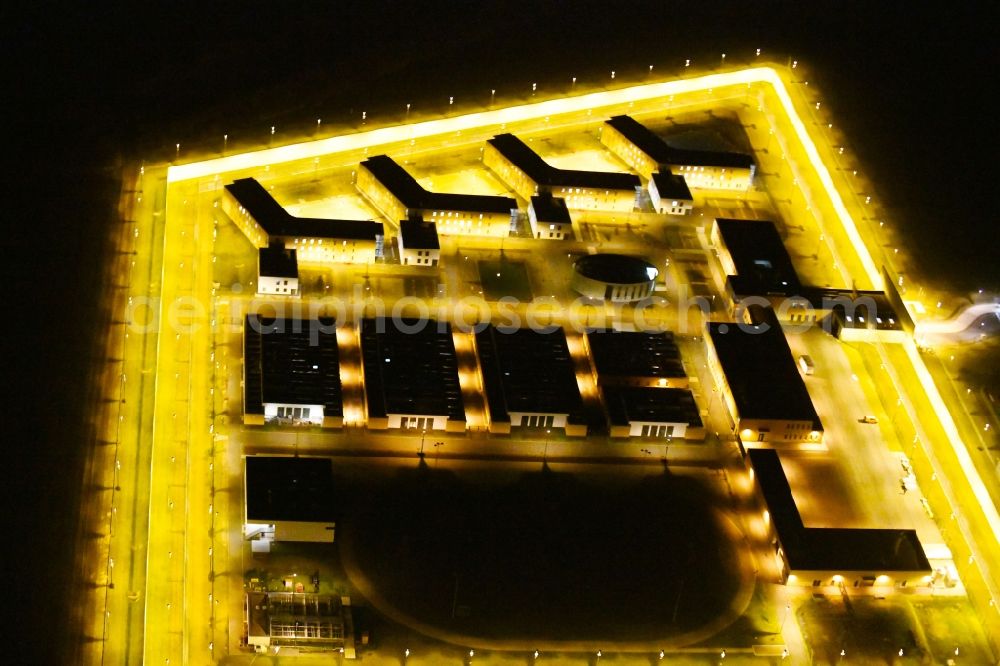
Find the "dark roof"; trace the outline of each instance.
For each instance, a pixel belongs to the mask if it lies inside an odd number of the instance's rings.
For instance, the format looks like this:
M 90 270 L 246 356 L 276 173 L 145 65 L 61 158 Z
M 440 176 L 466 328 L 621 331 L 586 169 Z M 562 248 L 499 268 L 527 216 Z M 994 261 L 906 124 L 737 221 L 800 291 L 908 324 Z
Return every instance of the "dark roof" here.
M 879 330 L 903 330 L 904 324 L 894 307 L 885 293 L 880 291 L 855 291 L 847 289 L 807 288 L 802 294 L 815 307 L 832 308 L 839 326 L 849 328 L 873 328 Z
M 663 140 L 644 125 L 627 115 L 618 115 L 604 122 L 620 133 L 640 150 L 656 162 L 660 164 L 670 164 L 670 149 Z
M 753 449 L 747 450 L 754 473 L 754 478 L 763 496 L 771 520 L 783 541 L 787 538 L 794 543 L 785 545 L 786 549 L 794 546 L 800 532 L 804 531 L 804 526 L 792 495 L 791 489 L 777 453 L 774 449 Z
M 554 197 L 550 192 L 545 192 L 531 197 L 530 202 L 535 213 L 536 219 L 540 222 L 546 222 L 566 224 L 570 224 L 571 220 L 569 212 L 564 198 Z
M 361 330 L 361 344 L 364 367 L 364 381 L 369 417 L 391 414 L 418 415 L 442 415 L 458 421 L 464 421 L 465 415 L 461 389 L 459 382 L 455 349 L 449 323 L 430 320 L 402 319 L 397 326 L 393 318 L 363 319 Z
M 283 247 L 268 247 L 259 249 L 259 275 L 271 277 L 288 278 L 298 278 L 297 254 L 295 249 L 287 249 Z
M 407 249 L 440 249 L 439 241 L 435 223 L 416 219 L 406 219 L 399 222 L 401 239 L 403 247 Z
M 410 174 L 387 155 L 377 155 L 364 160 L 361 164 L 409 210 L 453 210 L 469 212 L 498 213 L 509 213 L 518 207 L 515 199 L 500 196 L 436 193 L 425 190 Z
M 746 324 L 710 322 L 707 328 L 741 418 L 794 420 L 811 422 L 814 430 L 821 430 L 822 426 L 780 326 L 775 320 L 754 325 Z
M 583 256 L 574 263 L 575 271 L 588 278 L 611 284 L 633 284 L 651 282 L 659 272 L 653 265 L 644 259 L 623 255 L 606 253 Z
M 506 133 L 495 136 L 487 141 L 512 163 L 524 172 L 538 185 L 552 187 L 580 187 L 611 190 L 633 190 L 641 185 L 641 180 L 633 174 L 622 173 L 559 169 L 548 164 L 526 144 L 512 134 Z
M 510 412 L 519 412 L 549 414 L 569 414 L 571 422 L 577 422 L 582 416 L 582 404 L 572 359 L 569 352 L 564 331 L 560 327 L 547 332 L 525 329 L 502 328 L 489 325 L 475 335 L 491 421 L 506 421 Z
M 381 223 L 368 220 L 347 220 L 312 218 L 301 218 L 290 215 L 255 178 L 242 178 L 224 187 L 254 219 L 270 237 L 301 237 L 351 239 L 374 239 L 383 234 L 383 228 Z
M 659 423 L 684 423 L 694 427 L 702 426 L 698 408 L 690 391 L 686 389 L 631 386 L 602 385 L 601 388 L 610 422 L 614 425 L 626 425 L 633 421 Z
M 792 295 L 800 293 L 802 287 L 789 255 L 773 222 L 764 220 L 751 220 L 716 218 L 720 236 L 735 264 L 737 275 L 728 279 L 736 296 L 776 294 Z
M 879 572 L 904 571 L 930 571 L 930 565 L 914 530 L 886 529 L 806 528 L 802 522 L 777 452 L 772 449 L 750 449 L 748 453 L 756 481 L 764 498 L 770 516 L 791 568 L 795 570 Z
M 598 382 L 603 376 L 618 377 L 654 377 L 673 378 L 686 376 L 684 370 L 678 349 L 671 332 L 634 332 L 616 331 L 612 329 L 596 329 L 587 331 L 587 339 L 598 376 Z
M 652 180 L 661 199 L 688 200 L 692 200 L 693 198 L 684 176 L 670 173 L 658 171 L 652 175 Z
M 244 409 L 247 414 L 263 414 L 263 403 L 302 404 L 323 404 L 325 416 L 339 416 L 343 414 L 342 399 L 339 371 L 339 354 L 334 319 L 325 317 L 314 320 L 281 319 L 269 318 L 251 314 L 246 317 L 244 331 Z
M 335 520 L 332 502 L 333 480 L 331 461 L 325 458 L 310 458 L 267 456 L 246 456 L 245 461 L 246 518 L 248 522 L 271 523 L 279 521 L 318 522 L 331 522 Z
M 741 153 L 721 151 L 690 150 L 671 147 L 667 142 L 640 123 L 627 115 L 614 116 L 606 122 L 652 159 L 661 165 L 726 167 L 730 168 L 750 168 L 753 164 L 752 156 Z

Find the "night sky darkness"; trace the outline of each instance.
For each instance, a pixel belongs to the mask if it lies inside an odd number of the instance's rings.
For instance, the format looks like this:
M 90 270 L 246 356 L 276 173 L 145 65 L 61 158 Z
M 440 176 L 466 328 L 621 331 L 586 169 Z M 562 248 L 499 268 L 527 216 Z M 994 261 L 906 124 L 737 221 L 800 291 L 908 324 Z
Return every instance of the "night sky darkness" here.
M 174 144 L 216 146 L 228 131 L 231 148 L 265 139 L 272 124 L 281 132 L 306 131 L 322 116 L 326 127 L 366 111 L 376 120 L 380 109 L 445 107 L 448 96 L 485 98 L 494 86 L 498 96 L 578 75 L 581 85 L 607 77 L 610 70 L 637 75 L 653 63 L 659 73 L 678 72 L 687 56 L 698 62 L 747 60 L 755 47 L 808 62 L 835 116 L 891 210 L 887 216 L 906 225 L 906 243 L 929 278 L 963 289 L 1000 287 L 1000 262 L 996 261 L 997 215 L 991 147 L 996 145 L 996 59 L 987 4 L 941 3 L 712 2 L 693 2 L 439 3 L 258 3 L 205 3 L 167 11 L 149 6 L 114 12 L 82 3 L 74 10 L 47 6 L 1 17 L 7 117 L 0 132 L 9 161 L 4 180 L 3 226 L 6 315 L 3 364 L 7 396 L 4 472 L 8 519 L 2 545 L 7 601 L 19 613 L 24 649 L 38 654 L 22 663 L 58 663 L 60 619 L 76 523 L 76 500 L 88 433 L 84 426 L 89 367 L 102 321 L 96 312 L 102 251 L 118 200 L 121 160 L 171 158 Z

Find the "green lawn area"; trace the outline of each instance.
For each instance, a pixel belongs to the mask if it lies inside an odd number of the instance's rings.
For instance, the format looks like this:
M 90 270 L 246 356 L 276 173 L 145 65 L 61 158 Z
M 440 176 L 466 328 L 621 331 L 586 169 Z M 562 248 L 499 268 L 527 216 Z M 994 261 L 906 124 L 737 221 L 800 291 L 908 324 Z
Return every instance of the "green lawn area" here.
M 506 260 L 502 256 L 500 260 L 481 260 L 478 265 L 480 278 L 483 287 L 484 297 L 488 300 L 498 300 L 503 297 L 512 297 L 523 303 L 531 302 L 533 296 L 529 281 L 527 267 L 523 262 L 517 262 Z

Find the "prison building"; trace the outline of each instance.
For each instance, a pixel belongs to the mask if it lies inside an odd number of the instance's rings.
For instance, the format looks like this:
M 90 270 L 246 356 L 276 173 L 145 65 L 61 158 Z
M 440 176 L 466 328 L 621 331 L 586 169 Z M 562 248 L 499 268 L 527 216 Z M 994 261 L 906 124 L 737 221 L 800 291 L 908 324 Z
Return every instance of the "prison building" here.
M 692 213 L 694 204 L 693 196 L 683 176 L 657 171 L 650 180 L 647 187 L 651 203 L 655 211 L 661 214 L 678 215 L 688 215 Z
M 382 223 L 369 220 L 347 220 L 297 217 L 288 213 L 255 178 L 243 178 L 226 185 L 221 200 L 221 209 L 240 229 L 255 247 L 262 248 L 277 245 L 296 250 L 297 262 L 322 264 L 337 263 L 350 263 L 359 264 L 372 263 L 382 255 L 384 232 Z
M 612 329 L 589 329 L 586 334 L 586 343 L 595 368 L 598 384 L 606 385 L 687 388 L 689 383 L 678 348 L 671 332 L 620 331 Z
M 579 209 L 631 212 L 636 208 L 638 195 L 641 190 L 641 180 L 633 174 L 561 169 L 551 166 L 521 140 L 512 134 L 499 134 L 488 140 L 483 153 L 483 163 L 522 198 L 528 200 L 539 194 L 548 193 L 564 199 L 569 209 Z
M 812 528 L 803 524 L 778 452 L 772 449 L 751 449 L 747 456 L 748 469 L 754 482 L 765 525 L 770 536 L 771 547 L 785 584 L 810 587 L 833 586 L 843 589 L 851 587 L 895 587 L 899 588 L 931 585 L 931 567 L 915 531 L 911 529 L 874 529 Z
M 425 221 L 421 219 L 406 219 L 399 222 L 400 233 L 399 238 L 400 259 L 404 265 L 437 266 L 440 260 L 440 244 L 435 223 Z
M 742 446 L 778 446 L 822 442 L 823 428 L 776 317 L 767 307 L 767 316 L 753 324 L 713 322 L 707 323 L 706 348 L 708 365 L 728 411 L 731 423 Z
M 257 294 L 262 295 L 279 295 L 294 296 L 299 294 L 299 277 L 297 255 L 295 249 L 288 249 L 280 245 L 262 248 L 258 249 L 258 265 Z
M 272 423 L 284 425 L 320 425 L 326 427 L 339 427 L 344 423 L 338 347 L 335 320 L 323 317 L 311 320 L 271 318 L 250 314 L 244 320 L 244 355 L 243 362 L 244 380 L 243 401 L 244 423 L 251 426 Z
M 612 437 L 642 437 L 646 438 L 704 440 L 705 431 L 699 410 L 690 391 L 686 389 L 605 384 L 600 386 L 603 401 L 608 417 L 609 432 Z
M 398 220 L 419 218 L 435 223 L 439 235 L 462 235 L 507 237 L 517 220 L 518 206 L 515 199 L 501 196 L 430 192 L 421 186 L 412 175 L 387 155 L 378 155 L 367 159 L 361 164 L 357 174 L 356 187 L 371 203 L 389 219 Z
M 695 189 L 729 190 L 744 191 L 751 187 L 756 167 L 751 156 L 737 152 L 692 150 L 673 147 L 644 125 L 627 115 L 613 116 L 603 124 L 600 137 L 602 144 L 643 177 L 649 181 L 657 171 L 683 176 L 688 187 Z
M 305 585 L 300 577 L 295 584 L 295 590 L 282 592 L 255 590 L 248 591 L 245 596 L 246 643 L 257 653 L 261 654 L 284 647 L 314 651 L 338 651 L 346 659 L 356 658 L 356 648 L 353 627 L 353 615 L 349 596 L 322 594 L 297 590 Z
M 573 361 L 568 348 L 565 332 L 561 328 L 553 327 L 547 331 L 522 328 L 509 328 L 486 325 L 475 337 L 486 397 L 491 432 L 508 434 L 513 426 L 539 429 L 562 428 L 569 436 L 586 436 L 587 427 Z
M 537 239 L 563 240 L 568 237 L 572 238 L 574 234 L 570 214 L 564 198 L 551 196 L 550 192 L 531 196 L 528 210 L 528 214 L 532 235 Z
M 251 456 L 244 457 L 244 538 L 251 542 L 253 552 L 268 552 L 273 542 L 287 541 L 333 543 L 335 536 L 335 521 L 333 499 L 333 479 L 330 459 L 292 456 Z
M 422 432 L 430 430 L 463 432 L 467 424 L 458 373 L 458 365 L 450 324 L 440 321 L 420 319 L 369 318 L 361 322 L 361 337 L 368 429 L 410 429 Z

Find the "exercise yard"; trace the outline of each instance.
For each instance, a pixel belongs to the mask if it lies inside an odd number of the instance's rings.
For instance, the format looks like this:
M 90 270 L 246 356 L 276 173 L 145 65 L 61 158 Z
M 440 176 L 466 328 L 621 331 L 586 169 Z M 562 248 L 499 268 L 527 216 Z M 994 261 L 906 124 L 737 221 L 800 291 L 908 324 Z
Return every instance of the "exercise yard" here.
M 356 585 L 374 592 L 370 601 L 384 612 L 448 634 L 503 641 L 657 641 L 695 630 L 726 613 L 741 584 L 736 551 L 712 506 L 719 500 L 701 479 L 654 471 L 618 475 L 616 469 L 582 475 L 544 470 L 445 471 L 423 464 L 398 470 L 372 486 L 356 473 L 344 478 L 338 494 L 346 500 L 345 513 L 338 525 L 338 542 Z

